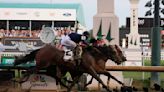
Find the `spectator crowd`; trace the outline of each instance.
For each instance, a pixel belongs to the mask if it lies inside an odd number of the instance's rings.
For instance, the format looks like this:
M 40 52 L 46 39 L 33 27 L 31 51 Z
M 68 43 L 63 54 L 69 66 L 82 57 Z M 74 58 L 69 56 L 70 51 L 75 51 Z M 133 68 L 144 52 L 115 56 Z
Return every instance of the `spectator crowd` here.
M 39 37 L 39 34 L 41 30 L 31 30 L 33 31 L 27 30 L 17 30 L 11 29 L 13 30 L 8 30 L 0 29 L 0 37 Z
M 16 29 L 8 30 L 0 29 L 0 37 L 32 37 L 36 38 L 40 36 L 39 35 L 41 31 L 42 30 L 30 30 L 32 31 L 28 30 L 14 30 Z M 60 36 L 64 34 L 65 34 L 65 33 L 67 29 L 68 28 L 63 28 L 57 29 L 58 28 L 54 29 L 55 36 L 56 35 Z

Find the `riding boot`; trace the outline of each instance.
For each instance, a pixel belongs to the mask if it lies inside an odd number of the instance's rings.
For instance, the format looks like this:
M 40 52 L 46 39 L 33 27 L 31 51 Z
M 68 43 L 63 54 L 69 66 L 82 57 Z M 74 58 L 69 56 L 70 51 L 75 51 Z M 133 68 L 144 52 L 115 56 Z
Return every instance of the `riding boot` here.
M 76 48 L 75 47 L 75 51 L 74 60 L 76 61 L 76 65 L 80 65 L 81 61 L 82 50 L 82 46 L 81 48 L 78 44 Z

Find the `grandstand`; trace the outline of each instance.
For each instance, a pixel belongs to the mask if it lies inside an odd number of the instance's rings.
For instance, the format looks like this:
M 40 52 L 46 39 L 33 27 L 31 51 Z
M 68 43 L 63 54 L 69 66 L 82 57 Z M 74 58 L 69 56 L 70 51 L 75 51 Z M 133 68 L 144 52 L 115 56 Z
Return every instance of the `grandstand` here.
M 9 30 L 5 32 L 9 32 L 12 30 L 26 30 L 30 32 L 30 37 L 32 33 L 32 31 L 36 31 L 41 30 L 42 26 L 48 26 L 56 28 L 61 28 L 71 26 L 71 27 L 76 28 L 75 24 L 77 23 L 79 24 L 81 28 L 85 28 L 85 24 L 84 20 L 83 9 L 81 4 L 51 4 L 31 3 L 27 4 L 13 3 L 0 3 L 0 27 L 1 31 L 3 28 L 4 32 L 5 30 Z
M 14 57 L 15 56 L 23 55 L 25 53 L 16 48 L 15 46 L 21 42 L 24 41 L 30 48 L 35 49 L 34 47 L 40 47 L 44 44 L 40 39 L 38 35 L 43 26 L 55 28 L 53 29 L 61 29 L 65 28 L 69 26 L 72 28 L 76 29 L 77 25 L 76 24 L 80 25 L 80 27 L 85 28 L 85 24 L 84 20 L 83 9 L 81 4 L 49 4 L 33 3 L 29 3 L 25 4 L 21 3 L 0 3 L 0 38 L 3 37 L 2 42 L 5 48 L 5 51 L 1 52 L 0 55 L 0 64 L 8 64 L 13 63 Z

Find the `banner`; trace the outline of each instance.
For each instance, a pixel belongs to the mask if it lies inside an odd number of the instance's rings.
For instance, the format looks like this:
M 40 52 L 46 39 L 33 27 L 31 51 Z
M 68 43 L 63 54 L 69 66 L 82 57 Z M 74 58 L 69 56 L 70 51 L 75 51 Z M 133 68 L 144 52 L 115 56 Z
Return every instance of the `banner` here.
M 36 74 L 32 74 L 28 80 L 29 81 L 25 81 L 27 82 L 22 83 L 22 87 L 21 85 L 22 89 L 29 89 L 31 86 L 31 90 L 57 90 L 56 82 L 54 78 L 51 77 L 46 75 Z
M 14 46 L 22 43 L 22 42 L 28 45 L 28 47 L 39 47 L 43 46 L 44 43 L 39 39 L 41 38 L 37 38 L 23 37 L 5 37 L 4 39 L 3 37 L 3 42 L 2 42 L 5 47 L 10 46 L 10 47 L 13 46 L 14 48 Z M 8 48 L 10 49 L 5 48 L 5 51 L 19 51 L 19 49 L 12 49 Z
M 149 28 L 153 27 L 153 18 L 138 18 L 138 27 L 141 28 Z M 130 17 L 126 18 L 126 28 L 129 28 L 130 26 L 130 18 L 128 18 Z M 164 27 L 164 18 L 161 18 L 160 21 L 160 26 L 163 27 Z
M 53 21 L 51 20 L 58 21 L 75 21 L 76 19 L 76 9 L 41 9 L 31 8 L 33 9 L 27 8 L 0 8 L 0 20 L 44 20 Z

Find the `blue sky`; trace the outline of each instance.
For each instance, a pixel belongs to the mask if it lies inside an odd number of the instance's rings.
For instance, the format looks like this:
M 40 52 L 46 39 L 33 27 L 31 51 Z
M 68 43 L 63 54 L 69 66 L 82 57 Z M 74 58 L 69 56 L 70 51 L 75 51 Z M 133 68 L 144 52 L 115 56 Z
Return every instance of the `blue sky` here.
M 19 3 L 17 2 L 22 3 L 81 3 L 83 6 L 85 20 L 87 28 L 87 29 L 91 29 L 93 26 L 93 16 L 96 14 L 97 10 L 97 0 L 0 0 L 0 2 L 15 3 Z M 119 23 L 120 27 L 121 25 L 125 25 L 126 21 L 126 17 L 129 17 L 130 15 L 130 5 L 129 0 L 114 0 L 115 2 L 115 13 L 118 17 L 119 19 Z M 138 13 L 139 13 L 139 17 L 144 17 L 145 13 L 145 12 L 149 9 L 144 7 L 144 6 L 147 1 L 150 1 L 148 0 L 140 0 L 139 4 L 139 8 Z

